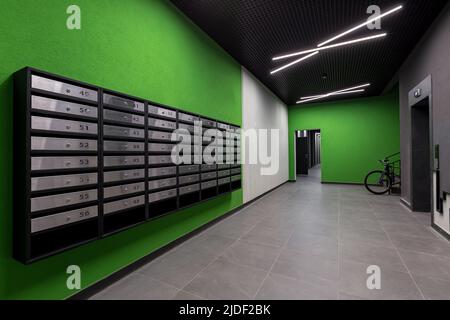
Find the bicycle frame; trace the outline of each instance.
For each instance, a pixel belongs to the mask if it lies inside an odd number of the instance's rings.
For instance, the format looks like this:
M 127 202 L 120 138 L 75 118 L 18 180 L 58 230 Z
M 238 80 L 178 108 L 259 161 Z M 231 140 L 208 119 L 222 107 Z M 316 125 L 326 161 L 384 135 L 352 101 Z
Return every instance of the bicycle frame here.
M 393 163 L 385 163 L 384 165 L 384 169 L 385 175 L 387 175 L 391 180 L 391 187 L 394 186 L 399 185 L 401 184 L 400 175 L 395 174 L 395 169 L 393 165 Z

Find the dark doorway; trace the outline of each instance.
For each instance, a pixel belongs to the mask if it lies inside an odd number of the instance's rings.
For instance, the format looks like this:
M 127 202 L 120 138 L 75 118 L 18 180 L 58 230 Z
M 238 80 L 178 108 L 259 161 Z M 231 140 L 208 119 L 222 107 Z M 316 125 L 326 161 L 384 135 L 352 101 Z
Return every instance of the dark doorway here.
M 296 132 L 296 163 L 297 175 L 309 175 L 309 170 L 320 165 L 321 161 L 321 137 L 320 130 L 302 130 Z
M 296 140 L 297 148 L 297 174 L 300 175 L 308 175 L 309 171 L 309 142 L 307 137 L 303 136 L 299 137 L 298 136 Z
M 411 108 L 412 128 L 412 148 L 411 152 L 412 166 L 412 210 L 420 212 L 431 212 L 432 191 L 431 164 L 430 123 L 430 112 L 429 99 L 427 98 L 418 103 Z

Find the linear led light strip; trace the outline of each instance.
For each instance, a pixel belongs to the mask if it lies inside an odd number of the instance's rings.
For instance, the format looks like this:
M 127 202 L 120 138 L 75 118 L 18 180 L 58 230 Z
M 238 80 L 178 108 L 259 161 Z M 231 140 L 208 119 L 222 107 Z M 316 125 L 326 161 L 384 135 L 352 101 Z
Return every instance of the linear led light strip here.
M 273 59 L 274 61 L 288 58 L 305 54 L 310 53 L 314 53 L 309 55 L 290 63 L 285 65 L 271 72 L 273 74 L 292 66 L 313 56 L 317 54 L 322 51 L 338 47 L 346 46 L 352 44 L 363 42 L 374 39 L 381 38 L 387 36 L 387 33 L 384 33 L 371 36 L 353 40 L 339 43 L 332 45 L 322 47 L 303 51 L 290 54 L 282 56 L 274 57 Z
M 357 89 L 359 90 L 354 90 L 342 92 L 336 92 L 332 94 L 329 95 L 331 96 L 337 95 L 350 94 L 363 92 L 366 90 L 364 89 Z M 303 97 L 302 96 L 301 100 L 308 100 L 312 99 L 321 98 L 325 97 L 325 95 L 315 95 L 317 96 Z
M 359 25 L 344 32 L 330 39 L 319 44 L 318 47 L 322 47 L 322 46 L 340 38 L 355 31 L 364 27 L 371 23 L 381 19 L 381 18 L 385 17 L 402 9 L 404 7 L 401 5 L 395 8 L 384 13 L 374 18 L 367 20 L 369 21 L 364 22 Z
M 273 58 L 274 61 L 288 58 L 305 54 L 313 52 L 317 52 L 327 50 L 333 48 L 345 46 L 351 44 L 359 43 L 362 42 L 370 40 L 387 36 L 387 33 L 381 33 L 383 34 L 379 34 L 371 36 L 353 40 L 348 41 L 335 44 L 318 48 L 302 51 L 294 53 L 276 57 Z
M 302 97 L 300 101 L 297 102 L 297 104 L 300 104 L 312 101 L 323 99 L 332 96 L 338 95 L 351 94 L 363 92 L 366 90 L 362 88 L 368 87 L 372 84 L 368 83 L 366 84 L 365 84 L 349 88 L 336 91 L 321 95 L 312 96 L 306 97 Z
M 287 68 L 300 62 L 316 55 L 320 52 L 318 51 L 316 51 L 306 56 L 294 61 L 279 68 L 275 70 L 271 71 L 271 74 L 274 74 Z
M 329 43 L 346 35 L 366 26 L 371 23 L 389 15 L 402 9 L 404 7 L 401 5 L 393 9 L 386 12 L 377 17 L 368 20 L 359 25 L 344 32 L 326 41 L 319 44 L 317 49 L 313 49 L 295 53 L 277 57 L 273 58 L 274 61 L 288 58 L 308 53 L 315 53 L 308 56 L 283 66 L 271 72 L 273 74 L 285 69 L 309 58 L 317 54 L 319 51 L 326 50 L 337 47 L 345 46 L 351 44 L 362 42 L 378 38 L 384 37 L 387 35 L 386 33 L 354 40 L 340 43 L 333 45 L 323 47 L 324 45 Z

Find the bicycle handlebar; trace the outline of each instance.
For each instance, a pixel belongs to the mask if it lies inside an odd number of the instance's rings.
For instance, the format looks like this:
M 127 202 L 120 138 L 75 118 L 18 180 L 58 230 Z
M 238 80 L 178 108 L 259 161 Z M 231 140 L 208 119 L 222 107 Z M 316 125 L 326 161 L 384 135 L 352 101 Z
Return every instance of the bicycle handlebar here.
M 402 154 L 399 152 L 397 153 L 396 153 L 385 158 L 385 159 L 389 159 L 393 157 Z
M 394 154 L 387 157 L 381 160 L 378 160 L 378 162 L 380 162 L 382 164 L 389 164 L 389 159 L 401 154 L 400 152 L 395 154 Z

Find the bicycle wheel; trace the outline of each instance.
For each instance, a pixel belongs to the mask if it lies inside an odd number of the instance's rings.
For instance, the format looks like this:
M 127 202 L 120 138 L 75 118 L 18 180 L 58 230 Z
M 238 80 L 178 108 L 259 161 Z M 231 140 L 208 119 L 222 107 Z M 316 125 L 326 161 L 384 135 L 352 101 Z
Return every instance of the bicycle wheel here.
M 386 172 L 382 171 L 378 170 L 379 171 L 375 171 L 371 172 L 366 176 L 365 181 L 365 186 L 368 191 L 374 194 L 378 195 L 382 195 L 388 193 L 391 188 L 392 182 L 389 176 L 384 173 Z

